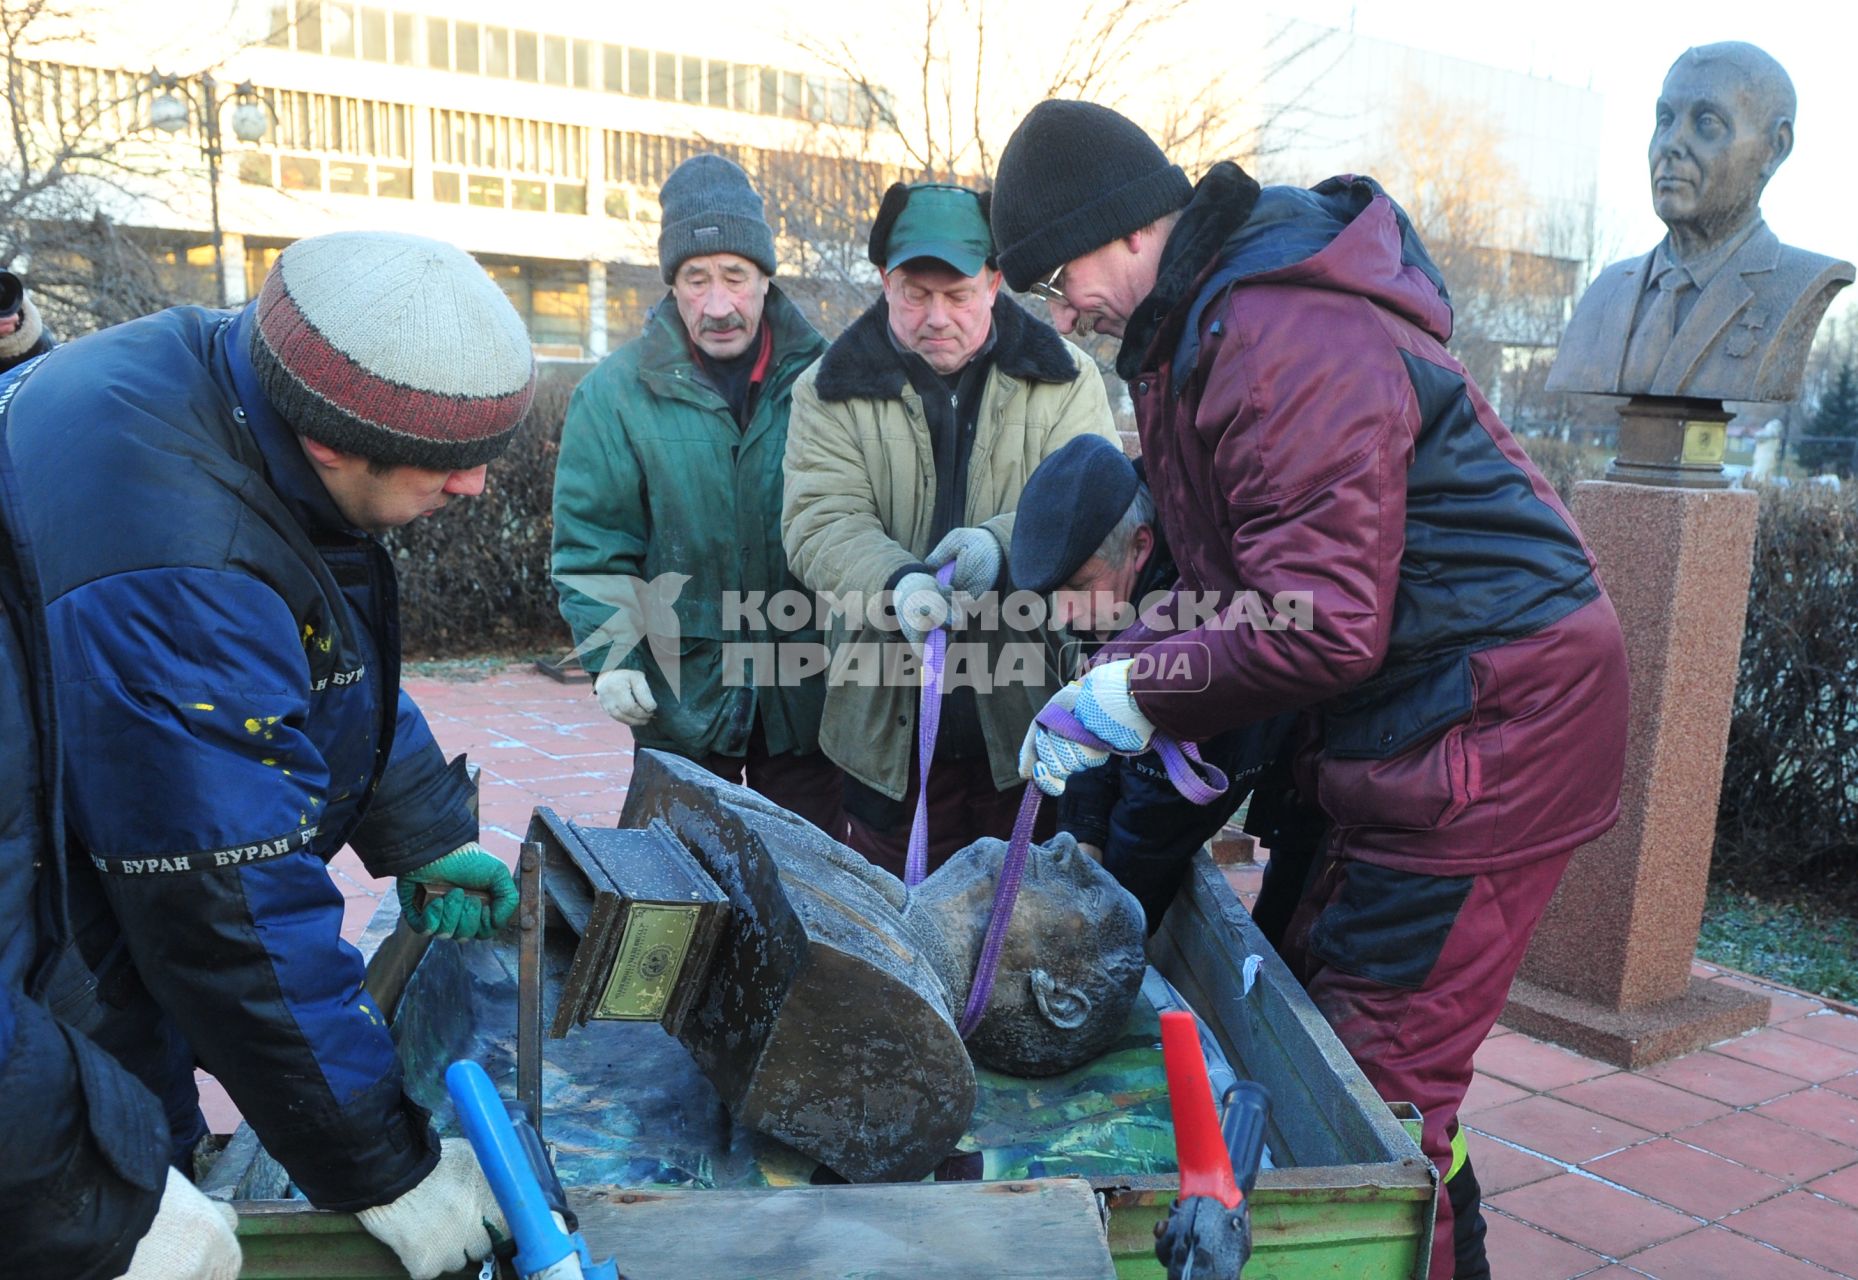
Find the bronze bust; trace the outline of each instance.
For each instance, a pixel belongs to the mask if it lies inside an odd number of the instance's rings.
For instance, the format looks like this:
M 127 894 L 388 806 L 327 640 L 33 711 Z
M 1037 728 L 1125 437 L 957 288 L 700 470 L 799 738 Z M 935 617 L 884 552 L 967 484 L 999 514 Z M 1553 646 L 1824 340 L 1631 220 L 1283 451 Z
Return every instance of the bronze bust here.
M 1773 58 L 1752 44 L 1729 42 L 1691 48 L 1678 58 L 1664 80 L 1648 155 L 1654 209 L 1669 231 L 1649 254 L 1608 266 L 1586 291 L 1563 338 L 1547 387 L 1553 391 L 1771 402 L 1797 399 L 1811 339 L 1834 295 L 1854 279 L 1853 264 L 1781 244 L 1760 216 L 1762 189 L 1794 147 L 1795 94 L 1790 78 Z

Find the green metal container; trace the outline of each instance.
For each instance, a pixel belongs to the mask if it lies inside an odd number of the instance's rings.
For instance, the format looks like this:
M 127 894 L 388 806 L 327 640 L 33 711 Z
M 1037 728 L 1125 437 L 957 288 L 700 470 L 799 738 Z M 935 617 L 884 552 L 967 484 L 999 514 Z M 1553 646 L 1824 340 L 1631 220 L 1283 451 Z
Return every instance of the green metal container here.
M 1251 1199 L 1255 1248 L 1245 1280 L 1425 1280 L 1433 1225 L 1436 1170 L 1417 1147 L 1417 1115 L 1379 1099 L 1203 851 L 1150 949 L 1151 962 L 1189 1001 L 1239 1073 L 1264 1083 L 1274 1099 L 1267 1139 L 1279 1168 L 1263 1171 Z M 1052 1249 L 1088 1248 L 1093 1237 L 1106 1238 L 1116 1277 L 1164 1280 L 1153 1253 L 1154 1231 L 1177 1194 L 1174 1178 L 1154 1177 L 1084 1184 L 1076 1180 L 742 1191 L 640 1191 L 582 1187 L 569 1191 L 596 1254 L 611 1253 L 630 1280 L 696 1280 L 919 1276 L 1087 1280 L 1090 1270 L 1054 1272 Z M 221 1173 L 221 1185 L 238 1186 L 247 1280 L 352 1280 L 403 1275 L 392 1257 L 348 1215 L 314 1211 L 299 1202 L 276 1202 L 246 1136 L 237 1168 Z M 419 955 L 404 933 L 393 936 L 394 906 L 390 898 L 361 944 L 371 957 L 369 990 L 390 1015 Z M 916 1234 L 933 1243 L 894 1268 L 874 1241 L 901 1248 Z M 707 1231 L 674 1228 L 675 1249 L 659 1250 L 661 1237 L 699 1209 Z M 1249 955 L 1263 956 L 1248 994 L 1243 973 Z M 796 1240 L 778 1259 L 763 1245 L 778 1236 Z M 692 1250 L 712 1249 L 707 1263 Z

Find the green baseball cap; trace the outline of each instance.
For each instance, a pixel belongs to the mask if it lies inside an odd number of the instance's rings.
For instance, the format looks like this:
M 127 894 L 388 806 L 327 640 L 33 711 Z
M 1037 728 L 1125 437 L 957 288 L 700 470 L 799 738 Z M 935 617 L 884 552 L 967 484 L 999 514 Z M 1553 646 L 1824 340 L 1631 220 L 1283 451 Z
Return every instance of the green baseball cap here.
M 942 261 L 964 276 L 977 276 L 993 250 L 990 227 L 982 209 L 978 192 L 950 184 L 921 183 L 910 186 L 907 201 L 890 231 L 885 248 L 885 270 L 893 270 L 908 260 L 926 257 Z

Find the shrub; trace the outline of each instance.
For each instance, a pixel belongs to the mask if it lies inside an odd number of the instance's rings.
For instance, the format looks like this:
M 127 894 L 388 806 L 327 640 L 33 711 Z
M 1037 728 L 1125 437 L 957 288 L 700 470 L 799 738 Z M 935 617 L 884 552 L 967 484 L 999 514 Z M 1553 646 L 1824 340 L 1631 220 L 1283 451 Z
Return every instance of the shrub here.
M 1849 903 L 1858 902 L 1858 587 L 1858 491 L 1839 493 L 1817 484 L 1763 488 L 1747 620 L 1719 808 L 1716 877 L 1720 882 L 1777 893 L 1805 889 Z
M 1556 491 L 1564 505 L 1571 505 L 1574 486 L 1579 481 L 1603 478 L 1611 451 L 1546 436 L 1527 436 L 1518 438 L 1521 445 Z
M 585 366 L 546 367 L 531 412 L 511 447 L 487 469 L 486 492 L 391 533 L 385 540 L 396 559 L 400 586 L 403 654 L 410 659 L 531 650 L 565 652 L 570 645 L 549 573 L 552 526 L 552 492 L 562 424 L 571 392 Z

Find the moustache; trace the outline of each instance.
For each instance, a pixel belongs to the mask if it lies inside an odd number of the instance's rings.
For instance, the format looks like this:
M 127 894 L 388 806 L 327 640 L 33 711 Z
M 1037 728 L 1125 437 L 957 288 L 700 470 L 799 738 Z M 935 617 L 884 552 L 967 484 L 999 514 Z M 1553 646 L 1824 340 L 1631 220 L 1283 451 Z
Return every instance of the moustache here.
M 723 318 L 715 318 L 705 317 L 700 323 L 700 333 L 730 333 L 745 329 L 745 322 L 739 317 L 732 316 Z

